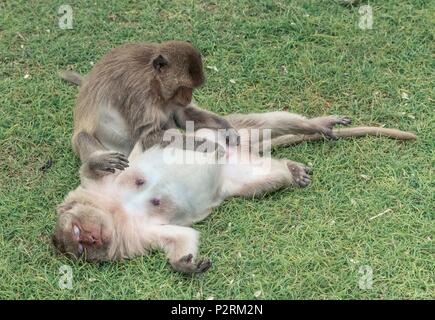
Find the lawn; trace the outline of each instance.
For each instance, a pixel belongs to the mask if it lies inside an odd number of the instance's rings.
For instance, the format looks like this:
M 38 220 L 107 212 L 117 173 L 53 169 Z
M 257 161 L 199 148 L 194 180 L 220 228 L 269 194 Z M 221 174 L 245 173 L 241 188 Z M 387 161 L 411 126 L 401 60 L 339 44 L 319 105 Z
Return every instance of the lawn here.
M 434 58 L 435 2 L 428 0 L 370 1 L 373 11 L 373 29 L 360 30 L 358 7 L 344 7 L 333 1 L 251 1 L 247 0 L 207 1 L 73 1 L 73 30 L 59 29 L 57 9 L 66 1 L 37 1 L 15 0 L 0 3 L 0 298 L 9 299 L 227 299 L 402 299 L 435 299 L 434 218 Z M 55 208 L 67 192 L 77 186 L 79 161 L 71 150 L 72 112 L 77 88 L 59 80 L 57 70 L 71 68 L 85 74 L 99 58 L 110 49 L 125 42 L 160 41 L 169 39 L 191 40 L 203 53 L 208 83 L 194 94 L 198 104 L 217 113 L 287 110 L 311 116 L 331 114 L 348 115 L 358 124 L 392 127 L 416 132 L 418 141 L 400 142 L 383 138 L 368 138 L 317 142 L 273 150 L 275 156 L 310 164 L 314 169 L 313 184 L 304 189 L 286 189 L 260 199 L 233 199 L 226 202 L 204 221 L 196 225 L 202 236 L 200 255 L 210 258 L 214 264 L 207 273 L 190 279 L 173 272 L 161 251 L 126 261 L 96 265 L 57 256 L 51 245 L 50 238 L 56 217 Z M 62 289 L 59 285 L 62 265 L 71 266 L 73 273 L 72 289 Z

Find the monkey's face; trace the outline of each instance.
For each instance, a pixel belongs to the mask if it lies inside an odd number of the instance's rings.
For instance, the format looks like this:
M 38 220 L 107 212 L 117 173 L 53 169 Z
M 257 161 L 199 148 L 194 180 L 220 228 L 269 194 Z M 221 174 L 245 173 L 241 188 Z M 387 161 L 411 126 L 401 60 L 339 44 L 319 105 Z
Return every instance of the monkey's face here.
M 176 91 L 174 95 L 171 99 L 175 104 L 179 106 L 184 107 L 188 106 L 191 103 L 192 99 L 193 89 L 188 87 L 186 87 L 180 86 Z
M 201 55 L 199 51 L 188 42 L 180 41 L 170 41 L 162 44 L 158 54 L 152 61 L 152 65 L 159 80 L 161 93 L 164 99 L 180 106 L 186 106 L 191 103 L 193 90 L 203 84 L 205 80 Z
M 91 206 L 74 202 L 69 202 L 58 207 L 58 218 L 53 238 L 53 242 L 56 248 L 62 253 L 71 255 L 77 258 L 83 257 L 86 261 L 103 261 L 109 259 L 109 251 L 113 234 L 114 227 L 112 217 L 101 210 Z

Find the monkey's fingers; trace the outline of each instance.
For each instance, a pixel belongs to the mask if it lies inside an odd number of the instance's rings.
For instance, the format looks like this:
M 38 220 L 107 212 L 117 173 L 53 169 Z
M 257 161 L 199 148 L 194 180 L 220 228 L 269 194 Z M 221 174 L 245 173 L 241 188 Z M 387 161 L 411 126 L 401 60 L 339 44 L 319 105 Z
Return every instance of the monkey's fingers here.
M 115 173 L 115 169 L 117 169 L 121 171 L 125 170 L 128 165 L 126 166 L 118 164 L 108 164 L 104 165 L 104 164 L 99 168 L 97 168 L 94 170 L 107 172 L 111 173 Z
M 101 169 L 96 169 L 98 170 L 111 173 L 115 173 L 115 169 L 110 167 L 106 167 Z
M 308 175 L 303 175 L 302 177 L 296 180 L 296 181 L 300 187 L 304 188 L 304 187 L 308 186 L 311 182 L 311 177 Z
M 129 162 L 122 160 L 117 159 L 115 160 L 110 160 L 107 162 L 111 165 L 118 165 L 124 167 L 124 168 L 129 166 Z
M 351 124 L 352 122 L 351 118 L 349 117 L 339 117 L 337 123 L 338 124 L 344 125 L 346 126 Z
M 113 167 L 113 169 L 117 169 L 123 171 L 121 170 L 125 170 L 128 166 L 129 165 L 114 164 Z
M 129 166 L 129 162 L 128 160 L 123 154 L 119 153 L 115 152 L 117 153 L 112 153 L 108 155 L 107 161 L 108 165 L 112 168 L 117 168 L 115 169 L 123 170 Z
M 97 157 L 90 159 L 88 163 L 90 170 L 95 172 L 98 174 L 116 173 L 115 172 L 116 169 L 121 170 L 125 170 L 128 166 L 128 160 L 126 160 L 125 156 L 119 154 L 113 153 L 101 155 Z
M 191 263 L 192 259 L 193 259 L 193 255 L 192 254 L 188 254 L 188 255 L 182 257 L 179 261 L 179 262 L 186 263 Z
M 171 263 L 174 269 L 177 271 L 187 275 L 191 275 L 204 272 L 208 270 L 211 266 L 211 261 L 207 259 L 202 260 L 197 263 L 193 263 L 193 256 L 194 255 L 191 254 L 184 256 L 174 263 Z
M 323 118 L 324 120 L 320 122 L 327 127 L 331 129 L 332 129 L 337 125 L 342 125 L 346 126 L 351 124 L 352 122 L 351 118 L 349 117 L 344 116 L 344 117 L 333 115 L 335 116 L 328 116 Z
M 337 125 L 342 125 L 347 126 L 353 121 L 348 117 L 344 117 L 334 115 L 328 116 L 313 118 L 308 120 L 313 129 L 313 133 L 318 133 L 322 134 L 325 138 L 333 140 L 337 140 L 337 137 L 333 131 L 333 128 Z
M 129 162 L 127 157 L 124 154 L 116 152 L 117 153 L 111 153 L 109 156 L 109 158 L 113 161 L 118 161 L 123 163 L 127 163 Z
M 311 175 L 313 172 L 313 171 L 312 167 L 308 166 L 304 166 L 304 169 L 307 174 Z
M 212 265 L 211 261 L 209 259 L 205 259 L 201 261 L 197 264 L 197 273 L 201 273 L 207 271 Z
M 294 184 L 300 187 L 305 187 L 307 186 L 311 183 L 311 179 L 310 175 L 312 172 L 312 168 L 299 163 L 294 162 L 290 160 L 287 164 L 287 166 L 293 178 L 294 182 Z

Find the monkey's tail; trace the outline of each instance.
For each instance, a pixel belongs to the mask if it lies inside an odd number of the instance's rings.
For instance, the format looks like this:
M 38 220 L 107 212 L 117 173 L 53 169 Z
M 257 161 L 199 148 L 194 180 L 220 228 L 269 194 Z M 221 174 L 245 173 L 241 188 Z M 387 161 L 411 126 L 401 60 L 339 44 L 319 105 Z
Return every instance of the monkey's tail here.
M 355 127 L 351 128 L 337 128 L 333 130 L 334 135 L 339 138 L 358 137 L 371 136 L 382 137 L 386 137 L 399 140 L 414 140 L 417 138 L 415 134 L 395 129 L 386 128 L 378 127 Z M 285 145 L 292 145 L 308 141 L 324 140 L 323 135 L 319 134 L 313 134 L 311 135 L 286 135 L 278 137 L 272 139 L 272 146 Z
M 76 72 L 67 70 L 63 70 L 65 71 L 59 71 L 58 73 L 59 77 L 63 79 L 76 85 L 80 86 L 83 80 L 83 76 Z
M 360 137 L 367 136 L 386 137 L 399 140 L 414 140 L 418 137 L 413 133 L 390 128 L 376 127 L 354 127 L 352 128 L 339 128 L 333 129 L 333 133 L 338 137 L 343 137 L 341 138 L 350 137 Z

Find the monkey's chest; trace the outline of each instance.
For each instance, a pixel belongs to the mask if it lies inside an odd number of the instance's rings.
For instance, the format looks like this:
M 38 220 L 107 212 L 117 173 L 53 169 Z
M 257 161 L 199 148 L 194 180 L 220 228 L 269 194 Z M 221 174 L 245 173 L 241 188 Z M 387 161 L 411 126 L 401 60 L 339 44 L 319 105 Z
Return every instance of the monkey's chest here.
M 141 218 L 150 223 L 165 224 L 190 225 L 205 218 L 209 213 L 211 209 L 220 203 L 219 193 L 221 182 L 221 168 L 217 165 L 204 165 L 176 163 L 172 163 L 161 157 L 162 153 L 158 150 L 147 152 L 130 164 L 129 168 L 120 174 L 119 181 L 123 179 L 129 181 L 126 188 L 125 180 L 122 184 L 124 189 L 122 200 L 122 204 L 125 210 L 129 215 Z

